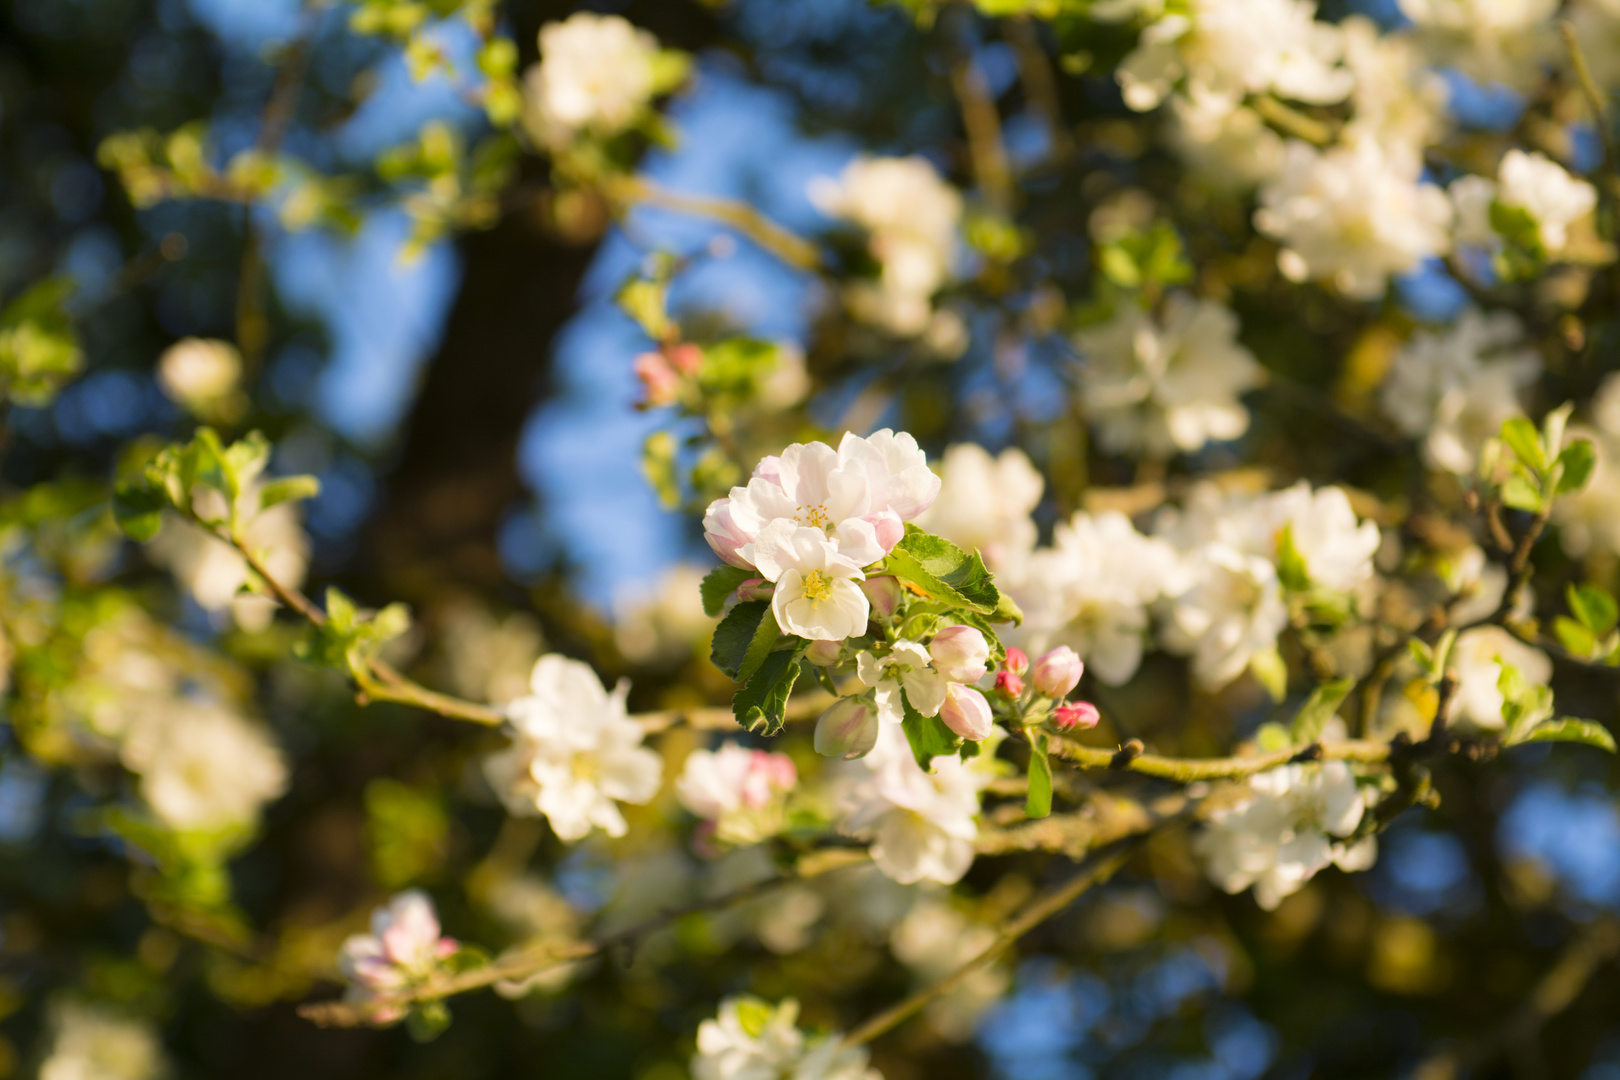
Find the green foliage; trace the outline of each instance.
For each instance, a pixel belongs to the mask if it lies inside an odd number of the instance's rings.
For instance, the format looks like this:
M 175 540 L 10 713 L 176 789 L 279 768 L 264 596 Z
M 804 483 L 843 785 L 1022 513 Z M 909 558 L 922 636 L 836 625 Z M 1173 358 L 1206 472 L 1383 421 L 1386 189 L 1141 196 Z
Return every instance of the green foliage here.
M 388 890 L 397 890 L 436 875 L 443 865 L 448 852 L 449 821 L 442 800 L 436 792 L 414 788 L 390 778 L 380 778 L 367 785 L 364 798 L 371 849 L 372 871 L 378 883 Z
M 326 593 L 325 619 L 320 625 L 311 627 L 301 651 L 312 662 L 349 671 L 360 682 L 369 679 L 368 664 L 384 644 L 409 631 L 411 623 L 409 609 L 402 603 L 391 603 L 375 613 L 361 609 L 339 589 L 330 586 Z
M 1025 813 L 1028 818 L 1035 819 L 1047 817 L 1051 814 L 1053 781 L 1051 765 L 1048 752 L 1048 736 L 1037 734 L 1032 737 L 1030 758 L 1028 770 L 1028 791 L 1026 796 Z
M 1504 422 L 1499 435 L 1500 446 L 1507 452 L 1508 477 L 1500 484 L 1499 495 L 1508 507 L 1540 515 L 1549 514 L 1555 497 L 1582 489 L 1589 480 L 1595 465 L 1595 449 L 1589 440 L 1577 438 L 1564 447 L 1564 431 L 1574 406 L 1567 404 L 1548 414 L 1539 432 L 1527 418 L 1517 417 Z M 1482 469 L 1488 477 L 1493 467 L 1492 456 L 1486 455 Z
M 1581 743 L 1615 753 L 1616 745 L 1612 735 L 1601 725 L 1590 721 L 1567 717 L 1553 718 L 1554 710 L 1553 694 L 1550 687 L 1528 682 L 1518 669 L 1499 659 L 1500 671 L 1498 687 L 1503 696 L 1504 746 L 1512 746 L 1534 741 L 1560 741 Z
M 1290 729 L 1291 740 L 1296 746 L 1316 742 L 1342 702 L 1354 686 L 1356 680 L 1347 676 L 1325 682 L 1316 688 L 1295 716 Z
M 726 564 L 722 564 L 711 570 L 704 578 L 700 586 L 704 612 L 711 617 L 720 615 L 725 602 L 743 582 L 758 575 L 754 572 Z
M 78 373 L 83 363 L 83 352 L 66 306 L 76 287 L 73 281 L 64 277 L 47 277 L 33 284 L 0 309 L 0 400 L 36 408 L 48 404 L 66 382 Z
M 936 757 L 957 755 L 965 741 L 949 729 L 940 716 L 924 717 L 914 709 L 902 690 L 903 713 L 902 726 L 917 764 L 927 772 L 933 772 L 933 761 Z
M 1022 614 L 1013 602 L 1001 593 L 977 552 L 969 553 L 947 541 L 908 524 L 905 534 L 885 560 L 886 569 L 911 585 L 924 596 L 943 605 L 1006 621 L 1021 622 Z
M 738 723 L 749 731 L 768 736 L 778 735 L 785 724 L 787 702 L 801 667 L 799 660 L 806 643 L 802 639 L 788 638 L 791 647 L 769 653 L 748 681 L 733 697 L 733 711 Z
M 1130 229 L 1094 250 L 1097 265 L 1106 279 L 1116 287 L 1126 290 L 1156 290 L 1186 282 L 1192 277 L 1192 267 L 1186 257 L 1180 236 L 1169 222 L 1161 220 L 1144 230 Z
M 780 633 L 768 600 L 752 600 L 736 604 L 716 628 L 712 637 L 711 659 L 716 666 L 734 680 L 738 680 L 756 638 Z

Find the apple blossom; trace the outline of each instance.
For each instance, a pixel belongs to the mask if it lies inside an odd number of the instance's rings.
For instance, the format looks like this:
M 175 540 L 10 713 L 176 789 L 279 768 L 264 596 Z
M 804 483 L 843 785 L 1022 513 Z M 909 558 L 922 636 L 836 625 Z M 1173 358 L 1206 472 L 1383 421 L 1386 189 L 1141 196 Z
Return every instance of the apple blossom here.
M 431 900 L 420 890 L 409 890 L 394 897 L 387 905 L 372 911 L 371 933 L 350 935 L 341 945 L 337 965 L 351 986 L 347 1000 L 372 1006 L 370 1020 L 386 1024 L 404 1015 L 404 1007 L 389 1004 L 389 998 L 432 974 L 442 960 L 457 952 L 460 945 L 453 939 L 441 936 L 439 922 Z
M 879 617 L 886 618 L 892 615 L 898 608 L 903 597 L 903 590 L 897 578 L 891 575 L 876 575 L 863 579 L 860 584 L 862 592 L 866 594 L 873 610 Z
M 864 576 L 855 562 L 845 556 L 819 529 L 796 525 L 787 519 L 776 519 L 766 526 L 747 550 L 767 579 L 775 583 L 771 601 L 774 615 L 783 632 L 812 640 L 839 641 L 865 633 L 871 606 L 856 583 Z
M 1504 701 L 1498 683 L 1503 663 L 1511 665 L 1531 684 L 1547 684 L 1552 676 L 1552 663 L 1546 653 L 1523 642 L 1503 628 L 1496 626 L 1478 626 L 1459 633 L 1449 656 L 1448 672 L 1455 681 L 1456 688 L 1447 711 L 1447 720 L 1460 727 L 1484 731 L 1501 730 L 1505 723 L 1502 713 Z
M 154 1080 L 174 1074 L 159 1034 L 149 1022 L 104 1007 L 68 998 L 55 998 L 46 1009 L 46 1029 L 50 1034 L 49 1047 L 33 1074 L 39 1080 Z
M 540 62 L 527 71 L 525 90 L 528 130 L 540 145 L 554 147 L 567 142 L 577 132 L 586 130 L 605 136 L 616 134 L 633 124 L 657 91 L 654 66 L 659 54 L 658 42 L 649 32 L 637 28 L 620 16 L 577 12 L 564 21 L 545 24 L 539 34 Z
M 697 1034 L 697 1048 L 690 1065 L 693 1080 L 882 1080 L 881 1075 L 867 1065 L 868 1053 L 864 1047 L 843 1047 L 841 1034 L 834 1032 L 808 1038 L 797 1026 L 799 1005 L 789 997 L 776 1006 L 750 996 L 736 996 L 722 1000 L 717 1017 L 701 1022 Z
M 170 346 L 161 356 L 158 363 L 158 382 L 166 395 L 192 412 L 206 416 L 235 392 L 241 379 L 242 365 L 240 353 L 228 342 L 210 339 L 185 338 Z
M 280 796 L 287 787 L 288 767 L 284 755 L 263 727 L 218 704 L 176 699 L 163 712 L 140 719 L 126 735 L 120 751 L 124 764 L 140 776 L 140 794 L 159 820 L 176 831 L 211 831 L 254 824 L 262 806 Z
M 1021 449 L 1009 448 L 994 457 L 975 443 L 961 443 L 948 448 L 942 461 L 940 494 L 931 508 L 917 519 L 918 526 L 969 551 L 977 550 L 998 576 L 1009 571 L 1036 546 L 1037 530 L 1029 515 L 1041 500 L 1045 482 Z
M 933 667 L 928 650 L 918 642 L 902 639 L 894 643 L 888 655 L 881 657 L 865 650 L 857 656 L 857 677 L 863 686 L 873 690 L 879 718 L 887 723 L 898 724 L 905 718 L 902 694 L 913 710 L 926 717 L 936 715 L 945 699 L 949 680 Z
M 1023 676 L 1029 669 L 1029 660 L 1027 654 L 1021 649 L 1015 646 L 1008 646 L 1005 651 L 1005 658 L 1003 666 L 1006 670 L 1016 675 Z
M 823 640 L 817 640 L 811 642 L 804 652 L 804 657 L 813 664 L 823 667 L 829 667 L 838 663 L 842 656 L 842 646 L 839 641 Z
M 822 713 L 818 720 L 814 735 L 814 748 L 821 755 L 851 759 L 862 757 L 871 752 L 877 741 L 879 724 L 877 707 L 864 697 L 843 697 Z
M 1596 189 L 1589 183 L 1571 176 L 1564 168 L 1540 152 L 1528 153 L 1513 148 L 1502 157 L 1495 182 L 1476 176 L 1459 177 L 1449 188 L 1458 219 L 1456 237 L 1459 242 L 1495 246 L 1501 242 L 1490 214 L 1493 204 L 1523 211 L 1535 225 L 1540 245 L 1549 256 L 1558 256 L 1568 246 L 1570 226 L 1593 212 L 1597 201 Z
M 625 713 L 626 682 L 609 695 L 592 669 L 584 663 L 553 654 L 540 657 L 531 675 L 531 694 L 506 705 L 512 745 L 485 758 L 485 774 L 513 815 L 545 815 L 559 839 L 573 843 L 599 827 L 612 836 L 623 836 L 628 828 L 616 802 L 646 803 L 659 791 L 663 761 L 656 752 L 642 746 L 643 728 Z
M 1012 670 L 1004 668 L 996 673 L 993 685 L 994 692 L 1010 701 L 1019 699 L 1024 691 L 1024 684 L 1022 678 Z
M 1084 671 L 1084 664 L 1074 650 L 1064 644 L 1043 654 L 1035 663 L 1032 678 L 1035 686 L 1042 693 L 1052 698 L 1063 699 L 1077 686 Z
M 922 987 L 936 985 L 994 945 L 997 934 L 994 926 L 973 920 L 942 899 L 926 896 L 919 898 L 890 934 L 890 947 L 896 958 L 909 968 Z M 958 976 L 954 990 L 932 1002 L 924 1014 L 930 1026 L 942 1037 L 955 1043 L 972 1038 L 978 1017 L 1008 990 L 1012 976 L 1004 964 L 985 964 L 965 977 Z
M 1051 714 L 1051 720 L 1054 727 L 1061 731 L 1078 730 L 1086 730 L 1094 727 L 1100 722 L 1100 712 L 1094 704 L 1087 702 L 1073 702 L 1065 701 L 1058 705 Z
M 979 629 L 964 625 L 952 625 L 939 630 L 929 644 L 928 651 L 935 668 L 947 679 L 954 683 L 972 683 L 983 677 L 987 671 L 990 652 L 988 643 Z
M 731 844 L 752 844 L 778 832 L 785 823 L 782 799 L 797 785 L 797 772 L 791 759 L 784 754 L 751 750 L 731 741 L 716 751 L 697 750 L 688 756 L 676 786 L 676 794 L 684 807 L 699 817 L 716 822 L 718 839 Z
M 947 686 L 945 700 L 939 710 L 940 718 L 952 732 L 970 741 L 981 741 L 989 736 L 994 727 L 993 716 L 989 704 L 982 693 L 972 687 L 953 682 Z

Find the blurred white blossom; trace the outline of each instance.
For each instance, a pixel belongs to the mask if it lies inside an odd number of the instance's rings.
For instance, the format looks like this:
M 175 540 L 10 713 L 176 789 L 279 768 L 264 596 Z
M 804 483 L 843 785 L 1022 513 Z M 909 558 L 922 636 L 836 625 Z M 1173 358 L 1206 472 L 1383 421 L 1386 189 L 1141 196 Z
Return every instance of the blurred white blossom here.
M 658 791 L 662 777 L 662 760 L 655 751 L 642 746 L 643 728 L 625 713 L 626 682 L 609 694 L 588 664 L 551 653 L 539 659 L 531 676 L 531 693 L 506 706 L 512 745 L 487 757 L 484 767 L 490 783 L 514 815 L 544 814 L 558 837 L 568 843 L 580 840 L 597 827 L 614 837 L 626 834 L 628 826 L 616 803 L 646 804 Z
M 824 214 L 851 222 L 869 233 L 868 249 L 881 268 L 877 285 L 849 285 L 847 299 L 856 316 L 901 336 L 914 336 L 928 329 L 932 315 L 932 297 L 949 279 L 962 209 L 961 195 L 941 178 L 926 158 L 859 157 L 849 163 L 836 181 L 825 176 L 812 182 L 808 192 L 811 202 Z
M 1421 160 L 1407 155 L 1394 156 L 1368 137 L 1323 151 L 1297 140 L 1289 142 L 1284 168 L 1276 180 L 1263 187 L 1254 220 L 1257 228 L 1284 246 L 1278 257 L 1279 270 L 1291 281 L 1328 280 L 1351 299 L 1372 300 L 1383 295 L 1389 275 L 1414 271 L 1424 259 L 1447 252 L 1452 208 L 1442 189 L 1420 180 Z
M 615 606 L 614 641 L 620 652 L 627 660 L 637 664 L 672 664 L 688 658 L 713 630 L 717 620 L 704 613 L 699 586 L 707 570 L 694 564 L 681 563 L 665 571 L 650 588 L 621 596 Z
M 1610 373 L 1592 399 L 1590 415 L 1592 426 L 1570 425 L 1565 442 L 1580 438 L 1591 440 L 1595 454 L 1595 466 L 1584 489 L 1563 495 L 1554 503 L 1553 520 L 1559 525 L 1559 538 L 1565 553 L 1578 558 L 1593 553 L 1620 553 L 1620 374 Z
M 1022 450 L 1012 446 L 994 457 L 976 443 L 961 443 L 946 449 L 941 468 L 942 484 L 934 504 L 917 518 L 918 526 L 967 550 L 977 550 L 998 576 L 1015 567 L 1036 546 L 1037 530 L 1030 516 L 1043 495 L 1044 481 Z
M 920 898 L 891 933 L 890 946 L 896 958 L 911 970 L 919 987 L 935 985 L 992 946 L 998 934 L 993 926 L 972 920 L 943 899 L 927 896 Z M 979 1016 L 1008 991 L 1012 978 L 1004 965 L 993 963 L 977 969 L 946 994 L 931 1002 L 923 1014 L 931 1027 L 945 1040 L 961 1043 L 972 1038 Z
M 786 754 L 749 749 L 731 741 L 715 751 L 697 750 L 689 754 L 676 784 L 676 794 L 684 807 L 698 817 L 714 823 L 717 837 L 723 843 L 741 845 L 756 843 L 781 831 L 786 824 L 785 797 L 797 785 L 797 770 Z
M 600 136 L 611 136 L 634 124 L 656 92 L 655 66 L 660 52 L 656 38 L 617 15 L 602 15 L 581 11 L 564 20 L 543 25 L 539 37 L 540 62 L 528 69 L 525 79 L 525 124 L 538 145 L 554 147 L 567 142 L 576 132 L 587 131 Z
M 1496 626 L 1479 626 L 1462 632 L 1455 641 L 1448 661 L 1448 672 L 1456 681 L 1456 688 L 1446 717 L 1450 723 L 1479 730 L 1500 730 L 1505 726 L 1502 712 L 1503 696 L 1498 686 L 1502 663 L 1510 664 L 1531 684 L 1546 684 L 1552 676 L 1551 661 L 1544 652 L 1523 642 L 1503 628 Z
M 263 805 L 284 793 L 289 775 L 285 758 L 266 730 L 220 705 L 176 700 L 164 714 L 150 716 L 132 728 L 120 747 L 124 765 L 140 775 L 139 793 L 161 821 L 177 831 L 211 831 L 254 824 Z
M 1540 152 L 1527 153 L 1513 148 L 1501 158 L 1496 181 L 1470 174 L 1453 182 L 1449 190 L 1456 213 L 1456 238 L 1459 243 L 1493 246 L 1500 241 L 1491 217 L 1492 205 L 1523 211 L 1535 225 L 1540 243 L 1547 255 L 1555 257 L 1564 252 L 1569 242 L 1570 226 L 1592 213 L 1598 200 L 1594 186 L 1574 176 Z
M 1417 330 L 1397 354 L 1383 388 L 1381 403 L 1386 414 L 1405 435 L 1422 440 L 1424 460 L 1432 468 L 1463 474 L 1474 472 L 1484 440 L 1497 435 L 1504 421 L 1522 413 L 1519 392 L 1541 373 L 1539 355 L 1523 341 L 1519 320 L 1511 312 L 1482 312 L 1471 307 L 1463 312 L 1453 327 L 1442 331 Z
M 867 1065 L 868 1052 L 862 1047 L 843 1049 L 841 1034 L 834 1032 L 808 1037 L 797 1025 L 799 1006 L 791 997 L 774 1006 L 753 996 L 735 996 L 722 1001 L 716 1018 L 701 1022 L 697 1034 L 697 1051 L 691 1062 L 692 1080 L 881 1080 L 881 1075 Z
M 156 1029 L 148 1022 L 115 1012 L 108 1008 L 61 997 L 51 1002 L 47 1010 L 47 1029 L 50 1033 L 49 1049 L 38 1068 L 37 1080 L 156 1080 L 171 1073 L 171 1065 Z
M 1412 21 L 1428 58 L 1438 66 L 1453 66 L 1476 81 L 1487 84 L 1497 82 L 1522 91 L 1539 77 L 1558 47 L 1552 17 L 1559 7 L 1558 0 L 1398 0 L 1401 12 Z
M 212 339 L 185 338 L 170 346 L 158 361 L 158 383 L 166 395 L 195 414 L 204 417 L 212 416 L 235 394 L 241 377 L 242 362 L 239 351 L 229 342 Z

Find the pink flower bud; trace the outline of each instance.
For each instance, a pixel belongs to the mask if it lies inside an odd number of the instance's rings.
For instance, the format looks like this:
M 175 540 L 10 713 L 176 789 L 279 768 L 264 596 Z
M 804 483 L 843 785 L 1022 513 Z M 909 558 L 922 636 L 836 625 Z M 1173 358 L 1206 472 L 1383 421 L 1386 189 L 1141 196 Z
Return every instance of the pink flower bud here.
M 986 674 L 989 657 L 989 646 L 979 629 L 963 625 L 952 625 L 938 631 L 928 648 L 935 667 L 948 680 L 955 683 L 973 683 Z
M 811 663 L 821 667 L 828 667 L 838 663 L 842 653 L 842 643 L 837 641 L 817 640 L 811 642 L 805 652 L 805 656 Z
M 683 343 L 670 347 L 666 353 L 669 362 L 681 373 L 687 375 L 696 375 L 702 367 L 704 356 L 702 349 L 697 344 Z
M 847 697 L 841 699 L 823 713 L 818 720 L 814 736 L 814 749 L 822 755 L 848 759 L 863 757 L 870 752 L 876 744 L 879 729 L 876 709 L 871 702 L 859 697 Z
M 881 575 L 873 577 L 868 577 L 859 583 L 861 588 L 868 598 L 875 614 L 882 617 L 891 616 L 899 606 L 903 593 L 897 578 L 889 575 Z
M 706 511 L 703 523 L 706 540 L 717 556 L 728 564 L 742 569 L 753 570 L 753 566 L 739 554 L 739 549 L 751 542 L 751 538 L 736 524 L 731 515 L 729 497 L 723 497 L 714 501 Z
M 774 586 L 763 579 L 758 577 L 748 579 L 740 583 L 736 591 L 736 595 L 739 601 L 745 601 L 771 598 L 774 591 Z
M 892 550 L 904 535 L 905 524 L 898 515 L 892 511 L 885 511 L 880 513 L 867 515 L 865 519 L 873 525 L 876 539 L 886 553 Z
M 1051 716 L 1053 726 L 1062 731 L 1089 729 L 1096 726 L 1100 719 L 1100 714 L 1096 706 L 1088 702 L 1066 702 L 1056 707 Z
M 1077 686 L 1085 667 L 1076 652 L 1068 646 L 1060 646 L 1047 652 L 1036 661 L 1033 670 L 1033 681 L 1038 690 L 1052 698 L 1063 699 Z
M 1022 695 L 1024 688 L 1023 680 L 1011 671 L 1003 669 L 997 672 L 993 689 L 998 693 L 1010 699 L 1016 699 Z
M 742 805 L 751 809 L 759 809 L 770 804 L 778 793 L 791 790 L 797 783 L 796 769 L 791 759 L 784 754 L 754 750 L 750 759 L 747 773 L 743 777 L 739 793 Z
M 634 373 L 643 386 L 645 393 L 644 407 L 657 407 L 674 403 L 678 399 L 681 383 L 681 375 L 663 354 L 656 352 L 646 352 L 636 356 L 633 366 Z
M 941 706 L 939 716 L 951 731 L 967 740 L 980 741 L 987 737 L 993 729 L 993 716 L 988 702 L 979 691 L 968 686 L 953 683 L 948 686 L 945 703 Z
M 1027 673 L 1029 666 L 1029 662 L 1026 652 L 1016 647 L 1007 647 L 1004 668 L 1016 675 L 1021 676 Z

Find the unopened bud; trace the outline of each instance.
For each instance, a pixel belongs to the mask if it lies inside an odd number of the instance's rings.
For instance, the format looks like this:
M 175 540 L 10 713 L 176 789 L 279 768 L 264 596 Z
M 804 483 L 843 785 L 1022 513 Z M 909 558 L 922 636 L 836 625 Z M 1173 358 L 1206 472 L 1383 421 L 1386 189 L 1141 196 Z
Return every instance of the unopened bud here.
M 939 716 L 950 730 L 965 739 L 979 741 L 989 736 L 993 728 L 993 716 L 988 702 L 979 691 L 971 687 L 953 683 L 948 686 L 945 703 L 941 706 Z
M 948 680 L 954 683 L 974 683 L 986 673 L 989 657 L 989 647 L 982 633 L 972 626 L 953 625 L 941 629 L 934 637 L 928 648 L 935 667 Z
M 702 367 L 704 355 L 700 347 L 691 343 L 681 343 L 668 348 L 665 354 L 672 366 L 684 375 L 696 375 Z
M 1088 702 L 1065 702 L 1057 707 L 1051 715 L 1052 725 L 1060 731 L 1083 730 L 1095 727 L 1100 719 L 1100 713 L 1096 706 Z
M 1033 680 L 1036 687 L 1044 694 L 1057 699 L 1065 698 L 1078 684 L 1085 666 L 1076 652 L 1068 646 L 1060 646 L 1047 652 L 1036 661 L 1033 670 Z
M 838 662 L 842 653 L 842 643 L 837 641 L 823 640 L 815 640 L 805 649 L 805 658 L 815 665 L 822 667 L 830 667 Z
M 1029 666 L 1028 656 L 1024 651 L 1016 647 L 1007 647 L 1004 667 L 1015 675 L 1022 676 L 1027 673 Z
M 771 599 L 774 592 L 774 585 L 762 578 L 750 578 L 739 584 L 735 594 L 739 601 L 744 601 L 764 599 Z
M 875 614 L 884 618 L 892 615 L 899 606 L 902 598 L 902 590 L 897 578 L 890 575 L 880 575 L 873 577 L 868 577 L 859 583 L 861 588 L 868 598 Z
M 849 759 L 863 757 L 875 747 L 878 735 L 878 719 L 875 707 L 864 698 L 847 697 L 841 699 L 823 713 L 818 720 L 814 735 L 814 749 L 822 755 Z
M 1017 699 L 1022 695 L 1024 688 L 1023 680 L 1011 671 L 1003 669 L 997 672 L 994 685 L 994 691 L 1010 699 Z

